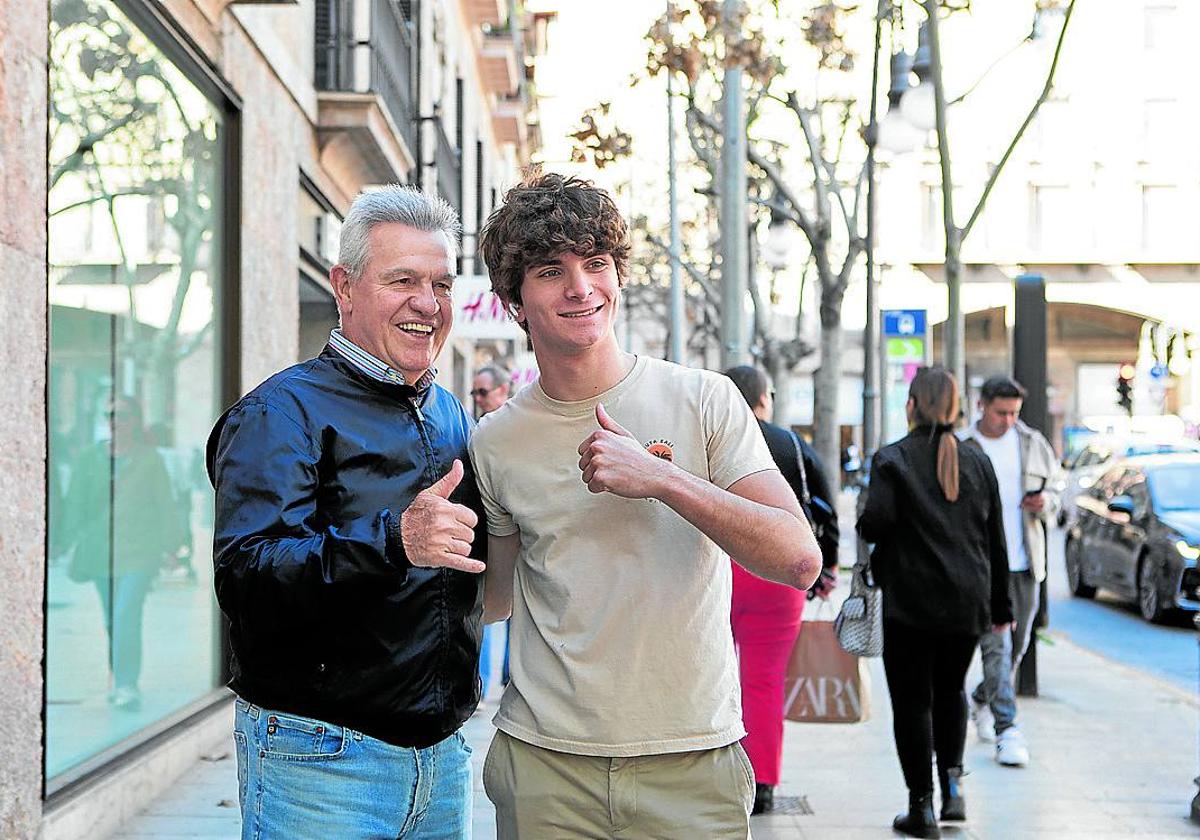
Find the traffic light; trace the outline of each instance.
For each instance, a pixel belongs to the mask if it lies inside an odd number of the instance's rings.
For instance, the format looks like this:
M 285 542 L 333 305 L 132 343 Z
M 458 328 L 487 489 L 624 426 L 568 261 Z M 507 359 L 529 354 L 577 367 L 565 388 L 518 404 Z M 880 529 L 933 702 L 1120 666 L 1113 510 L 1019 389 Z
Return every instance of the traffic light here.
M 1116 388 L 1118 396 L 1117 404 L 1128 416 L 1132 416 L 1133 408 L 1132 396 L 1133 392 L 1133 382 L 1136 370 L 1132 364 L 1124 363 L 1119 368 Z

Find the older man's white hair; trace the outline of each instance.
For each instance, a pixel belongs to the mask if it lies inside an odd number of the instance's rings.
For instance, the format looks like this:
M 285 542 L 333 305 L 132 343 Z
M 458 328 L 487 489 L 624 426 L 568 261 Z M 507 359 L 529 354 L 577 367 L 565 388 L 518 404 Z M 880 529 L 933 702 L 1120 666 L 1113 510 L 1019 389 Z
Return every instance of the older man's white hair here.
M 369 258 L 369 235 L 372 228 L 379 224 L 398 223 L 423 231 L 444 233 L 454 253 L 458 252 L 461 224 L 456 210 L 443 198 L 425 193 L 412 186 L 391 184 L 362 192 L 354 200 L 341 228 L 338 260 L 352 279 L 361 278 Z

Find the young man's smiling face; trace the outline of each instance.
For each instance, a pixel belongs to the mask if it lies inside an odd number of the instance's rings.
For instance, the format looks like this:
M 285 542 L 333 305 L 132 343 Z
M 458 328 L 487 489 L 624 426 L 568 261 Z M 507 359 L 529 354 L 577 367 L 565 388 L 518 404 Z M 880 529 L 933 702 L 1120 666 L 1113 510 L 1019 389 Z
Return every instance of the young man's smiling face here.
M 351 279 L 340 265 L 331 273 L 331 281 L 338 299 L 343 333 L 346 338 L 404 375 L 406 381 L 412 384 L 433 364 L 449 333 L 453 318 L 451 295 L 454 279 L 454 253 L 449 239 L 440 231 L 424 231 L 397 223 L 386 223 L 373 226 L 368 236 L 369 258 L 360 278 Z
M 615 341 L 614 327 L 620 302 L 620 281 L 612 256 L 606 252 L 582 257 L 567 250 L 526 269 L 521 287 L 522 302 L 517 313 L 517 320 L 527 327 L 535 349 L 572 354 L 581 352 L 609 340 Z

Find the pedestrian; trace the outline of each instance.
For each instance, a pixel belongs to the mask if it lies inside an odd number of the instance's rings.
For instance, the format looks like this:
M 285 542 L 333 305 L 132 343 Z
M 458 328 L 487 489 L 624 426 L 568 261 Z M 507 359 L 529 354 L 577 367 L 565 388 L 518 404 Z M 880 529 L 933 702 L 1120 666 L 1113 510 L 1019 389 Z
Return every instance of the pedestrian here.
M 1002 633 L 985 633 L 979 640 L 984 677 L 972 692 L 972 714 L 979 739 L 996 742 L 995 758 L 1001 765 L 1023 767 L 1030 761 L 1027 743 L 1016 722 L 1015 675 L 1029 644 L 1039 606 L 1040 585 L 1046 576 L 1049 523 L 1055 520 L 1061 507 L 1057 461 L 1052 448 L 1043 435 L 1018 419 L 1026 393 L 1024 387 L 1007 375 L 998 375 L 984 381 L 979 402 L 980 417 L 974 424 L 959 433 L 960 439 L 976 441 L 988 457 L 997 476 L 1007 545 L 1008 588 L 1014 616 L 1014 630 Z
M 65 547 L 71 553 L 67 573 L 73 582 L 90 582 L 96 590 L 108 645 L 112 684 L 106 701 L 116 709 L 135 713 L 142 705 L 143 631 L 145 606 L 159 574 L 174 562 L 186 540 L 167 467 L 144 422 L 142 404 L 134 396 L 113 397 L 104 415 L 113 417 L 105 438 L 82 450 L 71 469 L 69 487 L 63 512 Z M 118 500 L 111 507 L 92 504 L 100 484 Z M 146 517 L 147 510 L 158 510 L 158 515 Z
M 484 772 L 485 792 L 496 806 L 498 838 L 747 837 L 754 790 L 752 769 L 739 742 L 743 735 L 730 616 L 731 576 L 727 555 L 762 577 L 805 590 L 820 570 L 819 550 L 796 500 L 774 463 L 747 407 L 728 378 L 621 351 L 614 331 L 630 254 L 626 224 L 609 195 L 584 180 L 536 173 L 511 190 L 483 228 L 481 250 L 496 293 L 530 337 L 541 377 L 483 420 L 471 446 L 487 513 L 490 550 L 484 603 L 487 619 L 512 615 L 512 679 L 502 698 Z
M 455 396 L 435 383 L 432 365 L 451 330 L 457 215 L 447 203 L 408 187 L 391 186 L 358 195 L 341 228 L 339 263 L 329 272 L 341 319 L 319 356 L 275 374 L 221 416 L 208 442 L 208 468 L 216 490 L 215 583 L 218 600 L 230 623 L 236 742 L 243 838 L 353 837 L 462 838 L 470 836 L 471 753 L 459 730 L 477 705 L 483 540 L 473 538 L 482 511 L 473 477 L 465 469 L 471 420 Z
M 474 402 L 477 419 L 499 408 L 510 397 L 511 377 L 507 370 L 498 364 L 489 364 L 478 369 L 474 377 L 470 394 Z M 494 648 L 499 645 L 501 660 L 500 687 L 507 685 L 510 679 L 509 637 L 510 626 L 507 620 L 496 624 L 489 625 L 484 628 L 480 658 L 481 695 L 486 697 L 491 679 L 491 663 L 494 653 Z
M 742 742 L 754 770 L 756 792 L 752 815 L 773 810 L 774 790 L 780 781 L 784 730 L 785 681 L 788 662 L 801 626 L 805 597 L 793 588 L 762 579 L 733 562 L 732 629 L 738 656 L 744 726 L 748 732 Z M 835 504 L 825 472 L 814 450 L 794 432 L 766 421 L 773 409 L 773 394 L 765 373 L 751 366 L 736 366 L 725 371 L 753 411 L 773 459 L 799 501 L 817 537 L 822 556 L 822 572 L 810 592 L 825 600 L 836 584 L 839 535 Z
M 497 364 L 489 364 L 478 369 L 474 377 L 470 394 L 474 402 L 477 418 L 497 409 L 509 398 L 511 378 L 507 370 Z
M 884 638 L 883 660 L 892 705 L 894 737 L 909 797 L 908 811 L 894 819 L 894 829 L 914 837 L 941 837 L 933 812 L 931 762 L 936 752 L 943 821 L 965 820 L 965 802 L 960 784 L 967 720 L 964 679 L 979 638 L 988 629 L 1007 628 L 1013 619 L 1007 589 L 1008 566 L 997 480 L 987 457 L 974 445 L 960 445 L 951 428 L 958 413 L 958 389 L 954 377 L 941 367 L 921 368 L 911 382 L 906 409 L 911 429 L 906 437 L 879 450 L 873 459 L 867 498 L 857 527 L 864 540 L 874 544 L 870 567 L 883 592 Z

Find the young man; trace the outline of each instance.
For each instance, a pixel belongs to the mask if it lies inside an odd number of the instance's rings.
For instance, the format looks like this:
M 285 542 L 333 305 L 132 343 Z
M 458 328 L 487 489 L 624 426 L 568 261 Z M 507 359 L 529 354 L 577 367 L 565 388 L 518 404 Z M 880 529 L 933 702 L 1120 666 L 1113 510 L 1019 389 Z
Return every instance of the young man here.
M 541 378 L 483 420 L 471 446 L 488 518 L 489 558 L 484 615 L 494 621 L 512 613 L 512 677 L 495 720 L 498 730 L 485 764 L 484 787 L 497 807 L 498 837 L 746 837 L 754 790 L 752 770 L 738 741 L 744 735 L 738 699 L 738 674 L 729 624 L 731 576 L 727 553 L 755 574 L 804 590 L 820 569 L 820 553 L 793 494 L 776 468 L 746 405 L 728 378 L 621 352 L 614 332 L 629 255 L 626 226 L 609 195 L 585 182 L 547 173 L 511 189 L 484 228 L 481 248 L 495 291 L 530 336 Z
M 341 230 L 339 262 L 330 273 L 342 321 L 320 356 L 276 374 L 244 397 L 219 420 L 208 443 L 208 466 L 216 490 L 215 583 L 218 600 L 230 623 L 237 756 L 243 838 L 355 837 L 456 838 L 470 836 L 471 778 L 469 750 L 458 729 L 477 707 L 482 539 L 473 539 L 480 509 L 473 479 L 463 480 L 471 422 L 457 398 L 435 384 L 431 366 L 451 329 L 457 215 L 447 203 L 408 188 L 390 187 L 358 195 Z
M 1047 573 L 1047 527 L 1055 518 L 1061 503 L 1057 460 L 1049 443 L 1041 434 L 1018 419 L 1025 394 L 1024 388 L 1009 376 L 991 376 L 982 386 L 978 421 L 958 434 L 962 439 L 976 441 L 990 458 L 999 485 L 1010 568 L 1009 589 L 1014 615 L 1013 629 L 985 634 L 980 643 L 984 677 L 972 694 L 972 713 L 980 739 L 996 741 L 996 761 L 1007 766 L 1025 766 L 1029 760 L 1028 746 L 1016 723 L 1014 677 L 1029 643 L 1039 605 L 1039 588 Z

